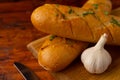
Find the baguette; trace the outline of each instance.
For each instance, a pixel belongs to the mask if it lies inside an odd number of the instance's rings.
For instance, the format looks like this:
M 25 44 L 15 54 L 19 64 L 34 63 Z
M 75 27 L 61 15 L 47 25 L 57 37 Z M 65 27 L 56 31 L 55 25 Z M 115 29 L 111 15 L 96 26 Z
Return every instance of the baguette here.
M 109 44 L 120 45 L 120 22 L 120 18 L 116 16 L 111 15 L 109 14 L 111 11 L 111 4 L 110 0 L 90 0 L 84 4 L 82 8 L 69 6 L 54 4 L 46 4 L 42 6 L 41 6 L 34 10 L 31 16 L 31 20 L 33 25 L 39 30 L 46 33 L 52 34 L 63 37 L 77 40 L 89 42 L 97 42 L 100 37 L 103 33 L 107 33 L 108 35 L 108 39 L 107 44 Z
M 54 71 L 54 72 L 63 70 L 64 69 L 70 64 L 71 64 L 71 61 L 72 63 L 74 59 L 87 47 L 88 43 L 78 41 L 72 40 L 66 38 L 58 37 L 54 37 L 54 40 L 53 37 L 51 36 L 49 36 L 52 37 L 52 38 L 50 38 L 46 39 L 42 46 L 41 47 L 38 54 L 38 61 L 41 66 L 45 69 L 50 71 Z

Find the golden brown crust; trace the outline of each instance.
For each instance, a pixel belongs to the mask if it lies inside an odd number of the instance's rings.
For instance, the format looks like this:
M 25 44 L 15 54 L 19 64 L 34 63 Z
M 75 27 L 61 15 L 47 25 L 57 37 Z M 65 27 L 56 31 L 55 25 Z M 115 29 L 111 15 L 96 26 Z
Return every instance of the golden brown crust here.
M 80 53 L 87 47 L 88 43 L 81 42 L 72 40 L 59 37 L 56 37 L 52 40 L 49 39 L 49 38 L 45 41 L 40 49 L 38 56 L 38 61 L 41 66 L 47 70 L 52 71 L 59 71 L 67 67 Z
M 120 45 L 120 18 L 116 16 L 110 15 L 110 23 L 108 23 L 108 28 L 110 31 L 113 38 L 113 42 L 117 44 L 115 45 Z M 117 22 L 118 22 L 118 23 L 117 24 Z
M 90 30 L 87 26 L 88 26 L 84 20 L 77 16 L 78 15 L 74 13 L 74 15 L 69 14 L 68 11 L 71 9 L 67 6 L 59 5 L 59 7 L 61 8 L 57 9 L 53 6 L 57 6 L 53 4 L 45 4 L 45 5 L 36 9 L 31 16 L 31 20 L 34 26 L 39 30 L 43 32 L 53 34 L 57 34 L 59 36 L 70 38 L 76 39 L 77 37 L 79 41 L 79 37 L 83 36 L 82 37 L 82 38 L 88 41 L 92 39 L 92 35 L 91 37 L 92 34 Z M 76 8 L 75 10 L 79 10 L 78 12 L 82 12 L 74 6 L 73 11 L 75 7 Z M 83 29 L 81 30 L 77 30 L 79 29 L 78 28 L 80 29 Z M 73 22 L 77 22 L 77 24 L 75 23 Z M 89 36 L 89 38 L 87 37 L 85 36 Z M 81 27 L 78 26 L 81 25 Z M 64 9 L 66 10 L 61 10 Z M 55 15 L 57 14 L 58 16 Z M 77 28 L 74 27 L 79 27 Z M 80 34 L 75 34 L 78 33 Z M 49 10 L 48 8 L 49 6 Z M 78 11 L 74 11 L 76 12 Z M 86 34 L 85 32 L 86 30 Z M 65 8 L 62 8 L 63 7 Z
M 46 4 L 38 8 L 33 12 L 31 16 L 31 20 L 34 26 L 39 30 L 46 33 L 53 34 L 63 37 L 69 38 L 82 41 L 91 42 L 97 42 L 100 37 L 103 33 L 107 33 L 109 37 L 108 38 L 108 44 L 120 45 L 120 39 L 116 36 L 119 36 L 120 28 L 118 25 L 114 25 L 111 23 L 111 19 L 112 19 L 111 15 L 109 15 L 111 10 L 111 4 L 110 0 L 89 0 L 83 7 L 83 8 L 74 7 L 61 5 L 51 4 Z M 118 23 L 120 23 L 118 17 L 117 19 Z
M 95 9 L 100 10 L 110 12 L 111 12 L 112 8 L 112 5 L 110 0 L 88 0 L 83 6 L 82 8 L 86 9 L 90 9 L 97 10 Z

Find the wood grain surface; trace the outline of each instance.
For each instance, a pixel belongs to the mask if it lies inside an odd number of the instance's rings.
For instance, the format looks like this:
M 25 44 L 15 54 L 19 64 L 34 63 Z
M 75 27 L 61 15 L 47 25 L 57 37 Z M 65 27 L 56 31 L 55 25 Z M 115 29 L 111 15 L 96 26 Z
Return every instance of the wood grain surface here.
M 101 74 L 95 75 L 97 74 L 91 74 L 88 72 L 86 70 L 80 60 L 80 57 L 77 58 L 72 64 L 62 71 L 61 72 L 53 73 L 52 73 L 56 80 L 119 80 L 120 78 L 120 46 L 106 46 L 105 48 L 109 51 L 112 57 L 112 62 L 108 69 L 103 73 Z
M 61 71 L 57 72 L 49 72 L 53 77 L 54 75 L 55 80 L 119 80 L 120 78 L 119 74 L 120 72 L 120 46 L 112 46 L 108 45 L 104 47 L 106 48 L 104 49 L 108 49 L 106 50 L 111 54 L 112 58 L 112 62 L 110 66 L 104 73 L 96 75 L 97 74 L 91 74 L 88 72 L 86 70 L 80 60 L 80 56 L 77 57 L 79 58 L 75 58 L 77 59 L 73 61 L 68 67 Z M 32 52 L 33 55 L 37 60 L 39 49 L 47 37 L 48 38 L 49 38 L 49 34 L 48 36 L 38 39 L 34 41 L 33 41 L 27 45 L 28 49 Z M 89 47 L 95 45 L 93 44 L 91 45 L 89 45 Z
M 41 32 L 38 32 L 32 25 L 30 19 L 31 12 L 32 12 L 34 8 L 43 3 L 35 3 L 39 1 L 37 0 L 36 2 L 34 1 L 28 0 L 21 1 L 15 2 L 1 2 L 0 5 L 0 80 L 24 80 L 22 76 L 21 76 L 13 65 L 13 62 L 16 61 L 20 62 L 24 64 L 33 70 L 40 78 L 40 80 L 53 80 L 53 78 L 49 73 L 39 66 L 37 61 L 33 56 L 30 51 L 27 50 L 26 45 L 32 41 L 37 39 L 45 35 L 47 35 Z
M 40 66 L 39 65 L 37 61 L 33 56 L 31 52 L 26 48 L 26 45 L 32 41 L 33 41 L 46 35 L 47 34 L 37 31 L 32 25 L 30 19 L 31 12 L 37 7 L 43 4 L 48 1 L 42 0 L 0 0 L 0 80 L 24 80 L 23 78 L 18 72 L 13 65 L 13 62 L 16 61 L 20 62 L 32 69 L 35 73 L 39 76 L 40 80 L 55 80 L 55 79 L 49 72 L 45 70 Z M 111 54 L 114 58 L 113 63 L 110 68 L 113 70 L 107 70 L 111 72 L 114 71 L 115 74 L 110 76 L 111 79 L 113 75 L 114 76 L 118 76 L 118 77 L 113 79 L 115 80 L 119 80 L 117 78 L 120 78 L 118 75 L 120 71 L 119 68 L 120 67 L 119 62 L 120 60 L 119 55 L 120 57 L 119 50 L 120 48 L 118 47 L 110 47 L 110 51 L 111 49 L 115 52 Z M 81 79 L 84 80 L 88 79 L 88 77 L 85 76 L 90 75 L 91 75 L 92 74 L 88 74 L 85 70 L 84 72 L 81 72 L 81 74 L 87 74 L 83 76 L 87 78 Z M 120 0 L 115 0 L 114 4 L 113 6 L 117 7 L 116 6 L 115 4 L 120 5 L 120 4 L 118 4 Z M 92 77 L 96 80 L 97 80 L 93 75 Z M 56 75 L 56 79 L 58 77 L 57 73 Z M 109 76 L 109 74 L 105 75 L 108 76 Z M 62 77 L 65 76 L 64 74 Z M 80 68 L 83 69 L 83 68 L 84 67 Z M 77 64 L 72 64 L 75 65 Z M 61 79 L 64 80 L 66 79 Z M 68 69 L 70 69 L 69 67 Z M 70 73 L 72 72 L 68 72 Z M 69 74 L 71 75 L 73 74 Z M 77 68 L 76 69 L 77 71 Z M 90 78 L 89 79 L 90 80 Z

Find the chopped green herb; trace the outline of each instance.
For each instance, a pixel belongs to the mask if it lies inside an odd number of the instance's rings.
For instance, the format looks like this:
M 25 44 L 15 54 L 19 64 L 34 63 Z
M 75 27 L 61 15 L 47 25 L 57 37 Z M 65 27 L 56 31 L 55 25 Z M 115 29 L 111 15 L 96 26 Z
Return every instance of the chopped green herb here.
M 56 36 L 57 35 L 55 35 L 51 35 L 49 39 L 50 39 L 51 42 Z
M 107 11 L 105 11 L 104 14 L 107 15 L 110 13 Z
M 70 10 L 68 12 L 69 14 L 74 13 L 74 12 L 70 7 Z
M 96 14 L 92 11 L 87 11 L 85 12 L 81 15 L 85 16 L 89 14 Z
M 64 19 L 66 19 L 65 14 L 62 13 L 63 20 Z
M 94 8 L 97 9 L 98 9 L 98 4 L 93 4 Z
M 59 7 L 59 4 L 56 4 L 57 7 Z
M 112 17 L 112 18 L 110 22 L 119 26 L 120 26 L 120 24 L 117 20 Z

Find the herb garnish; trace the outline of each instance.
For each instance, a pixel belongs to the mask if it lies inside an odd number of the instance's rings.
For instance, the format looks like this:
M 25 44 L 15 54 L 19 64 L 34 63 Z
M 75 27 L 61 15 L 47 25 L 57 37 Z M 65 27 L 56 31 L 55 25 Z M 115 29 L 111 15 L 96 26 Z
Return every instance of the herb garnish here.
M 74 12 L 70 7 L 70 10 L 68 12 L 69 14 L 74 13 Z
M 112 17 L 112 18 L 110 22 L 119 26 L 120 26 L 120 24 L 117 20 Z
M 93 4 L 94 8 L 97 9 L 98 9 L 98 4 Z
M 56 4 L 57 7 L 59 7 L 59 4 Z
M 85 16 L 89 14 L 96 14 L 92 11 L 87 11 L 85 12 L 81 15 Z
M 65 14 L 62 13 L 63 20 L 64 19 L 66 19 Z
M 52 35 L 49 37 L 50 41 L 52 41 L 56 36 L 57 35 Z
M 105 11 L 104 14 L 107 15 L 110 13 L 107 11 Z

